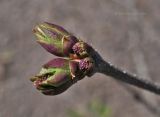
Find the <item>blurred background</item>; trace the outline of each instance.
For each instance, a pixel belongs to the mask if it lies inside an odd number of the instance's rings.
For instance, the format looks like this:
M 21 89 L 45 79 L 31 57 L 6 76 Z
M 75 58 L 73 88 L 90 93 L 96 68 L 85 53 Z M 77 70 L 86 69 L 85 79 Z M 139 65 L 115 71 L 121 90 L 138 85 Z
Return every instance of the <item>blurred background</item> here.
M 55 57 L 47 52 L 36 43 L 34 35 L 32 33 L 32 28 L 37 24 L 44 21 L 51 22 L 62 26 L 94 47 L 103 57 L 107 61 L 109 61 L 119 67 L 126 70 L 131 73 L 136 73 L 137 75 L 160 83 L 159 74 L 160 76 L 160 38 L 160 17 L 159 13 L 160 9 L 160 0 L 78 0 L 0 0 L 0 117 L 160 117 L 160 97 L 156 95 L 115 80 L 102 74 L 96 74 L 90 78 L 85 78 L 74 85 L 62 94 L 55 96 L 45 96 L 36 90 L 29 80 L 30 77 L 38 73 L 44 63 Z

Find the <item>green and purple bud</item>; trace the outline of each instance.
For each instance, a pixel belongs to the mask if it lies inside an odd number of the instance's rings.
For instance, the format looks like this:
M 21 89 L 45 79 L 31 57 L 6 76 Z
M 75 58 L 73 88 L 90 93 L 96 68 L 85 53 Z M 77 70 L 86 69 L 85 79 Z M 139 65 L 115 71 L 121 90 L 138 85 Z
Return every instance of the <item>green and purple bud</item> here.
M 34 76 L 31 80 L 34 84 L 36 88 L 42 92 L 43 94 L 48 95 L 56 95 L 61 93 L 68 89 L 70 86 L 79 80 L 83 79 L 87 73 L 87 72 L 91 70 L 93 66 L 92 63 L 91 59 L 87 58 L 80 60 L 74 60 L 59 58 L 55 59 L 54 59 L 45 64 L 38 75 Z
M 36 26 L 33 30 L 33 31 L 37 38 L 37 42 L 45 49 L 49 52 L 57 56 L 64 57 L 69 57 L 69 55 L 73 53 L 73 52 L 72 48 L 74 44 L 78 42 L 78 39 L 70 33 L 68 32 L 63 28 L 57 25 L 45 22 L 43 23 L 42 23 Z

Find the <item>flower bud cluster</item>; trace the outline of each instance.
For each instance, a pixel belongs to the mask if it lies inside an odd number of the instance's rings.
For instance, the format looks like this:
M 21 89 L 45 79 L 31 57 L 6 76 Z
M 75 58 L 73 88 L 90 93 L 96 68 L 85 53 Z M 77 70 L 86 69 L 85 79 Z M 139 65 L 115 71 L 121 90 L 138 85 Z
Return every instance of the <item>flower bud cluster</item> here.
M 92 58 L 91 56 L 90 58 L 90 53 L 92 49 L 88 44 L 78 39 L 73 35 L 67 31 L 63 28 L 57 25 L 45 22 L 44 23 L 37 25 L 33 30 L 34 33 L 37 38 L 37 42 L 48 52 L 62 58 L 59 58 L 53 59 L 44 65 L 43 66 L 39 74 L 31 78 L 31 80 L 37 89 L 41 91 L 43 94 L 48 95 L 55 95 L 59 94 L 63 92 L 67 89 L 73 84 L 77 81 L 83 79 L 88 73 L 92 72 L 92 71 L 94 67 L 94 62 Z

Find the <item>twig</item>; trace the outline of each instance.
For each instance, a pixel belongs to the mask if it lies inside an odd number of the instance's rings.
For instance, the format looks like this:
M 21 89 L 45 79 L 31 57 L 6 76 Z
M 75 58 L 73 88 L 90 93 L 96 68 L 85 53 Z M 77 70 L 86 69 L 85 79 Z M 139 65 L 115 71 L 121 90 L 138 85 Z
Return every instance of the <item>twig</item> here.
M 99 52 L 94 51 L 92 57 L 93 58 L 94 58 L 96 64 L 96 68 L 95 72 L 103 73 L 104 74 L 108 76 L 110 76 L 117 80 L 119 80 L 124 82 L 138 87 L 149 91 L 154 93 L 160 95 L 160 84 L 155 83 L 149 80 L 148 80 L 141 78 L 137 77 L 136 75 L 132 75 L 126 72 L 105 61 L 104 61 L 98 53 Z

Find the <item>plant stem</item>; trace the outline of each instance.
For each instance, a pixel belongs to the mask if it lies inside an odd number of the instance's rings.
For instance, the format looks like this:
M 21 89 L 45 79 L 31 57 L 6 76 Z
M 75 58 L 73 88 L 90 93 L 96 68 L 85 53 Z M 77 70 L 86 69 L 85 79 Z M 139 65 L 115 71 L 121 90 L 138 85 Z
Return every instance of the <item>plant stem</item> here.
M 128 73 L 127 72 L 120 69 L 119 69 L 111 64 L 105 61 L 101 60 L 101 63 L 99 60 L 97 64 L 98 66 L 98 72 L 99 72 L 112 77 L 117 80 L 119 80 L 127 83 L 138 87 L 144 89 L 148 90 L 149 91 L 160 95 L 160 84 L 157 84 L 151 81 L 137 77 L 136 75 L 132 75 Z

